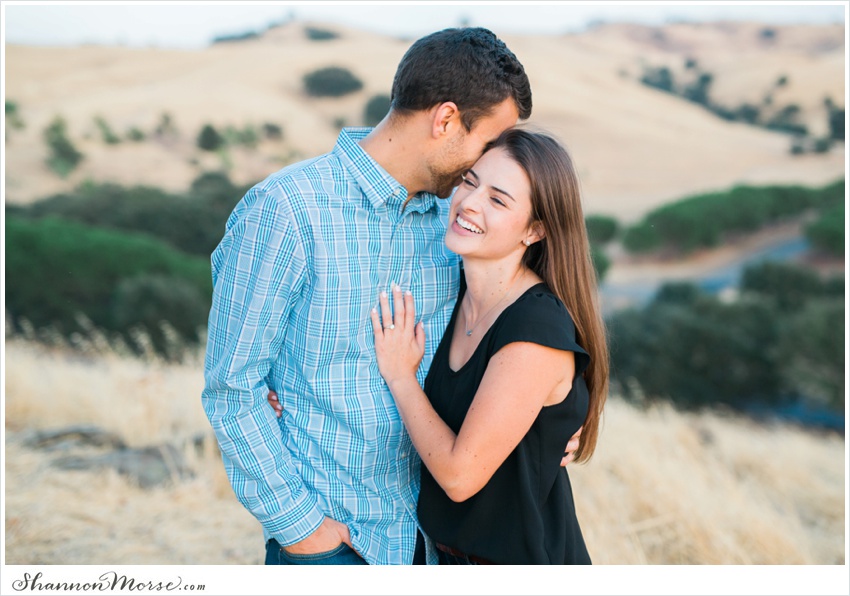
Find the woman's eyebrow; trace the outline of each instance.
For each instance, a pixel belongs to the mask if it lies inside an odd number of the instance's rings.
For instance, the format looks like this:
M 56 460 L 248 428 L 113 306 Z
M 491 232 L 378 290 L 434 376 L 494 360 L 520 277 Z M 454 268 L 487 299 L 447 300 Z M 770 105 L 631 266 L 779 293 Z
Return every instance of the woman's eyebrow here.
M 490 185 L 490 188 L 499 193 L 509 198 L 513 201 L 516 202 L 516 198 L 515 200 L 514 197 L 504 190 L 494 186 Z
M 498 193 L 504 195 L 509 198 L 513 201 L 516 202 L 515 198 L 503 189 L 490 185 L 487 186 Z M 471 167 L 466 173 L 470 175 L 480 182 L 480 178 Z

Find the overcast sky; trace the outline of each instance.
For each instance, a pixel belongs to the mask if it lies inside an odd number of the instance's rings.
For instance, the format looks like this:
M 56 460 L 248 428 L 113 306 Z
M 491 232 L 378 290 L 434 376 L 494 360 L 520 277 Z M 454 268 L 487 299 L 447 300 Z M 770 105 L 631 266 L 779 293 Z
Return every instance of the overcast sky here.
M 293 18 L 338 23 L 397 36 L 413 37 L 465 22 L 488 27 L 500 34 L 519 33 L 559 33 L 578 30 L 595 20 L 661 23 L 671 20 L 705 21 L 716 20 L 755 20 L 767 23 L 844 23 L 846 2 L 772 2 L 742 3 L 630 2 L 626 4 L 609 2 L 497 2 L 491 3 L 445 2 L 215 2 L 102 3 L 85 5 L 65 2 L 61 5 L 11 1 L 2 3 L 4 38 L 5 43 L 48 45 L 74 45 L 83 43 L 116 44 L 139 47 L 202 48 L 217 36 L 264 30 L 271 23 Z

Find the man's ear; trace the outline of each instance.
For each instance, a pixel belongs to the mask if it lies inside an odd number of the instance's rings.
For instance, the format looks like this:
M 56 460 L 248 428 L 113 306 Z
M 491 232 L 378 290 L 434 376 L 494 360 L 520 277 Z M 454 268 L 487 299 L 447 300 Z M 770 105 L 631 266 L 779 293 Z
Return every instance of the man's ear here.
M 460 113 L 457 105 L 453 102 L 445 102 L 434 107 L 432 121 L 432 135 L 435 139 L 453 135 L 456 127 L 461 125 L 460 120 Z

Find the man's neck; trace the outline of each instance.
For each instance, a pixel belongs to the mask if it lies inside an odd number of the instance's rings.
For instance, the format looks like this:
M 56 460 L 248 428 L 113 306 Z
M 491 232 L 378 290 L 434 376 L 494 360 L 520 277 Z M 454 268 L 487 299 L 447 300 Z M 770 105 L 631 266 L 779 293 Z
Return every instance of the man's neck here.
M 422 154 L 423 148 L 408 125 L 391 126 L 385 119 L 359 143 L 363 150 L 368 154 L 388 173 L 408 191 L 408 201 L 419 192 L 426 190 L 427 179 L 421 174 Z

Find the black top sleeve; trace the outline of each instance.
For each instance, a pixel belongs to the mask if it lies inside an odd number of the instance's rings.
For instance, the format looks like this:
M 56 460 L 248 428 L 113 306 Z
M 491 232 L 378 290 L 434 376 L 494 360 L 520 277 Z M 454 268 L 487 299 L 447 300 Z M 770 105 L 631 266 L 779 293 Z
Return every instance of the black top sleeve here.
M 542 288 L 534 287 L 518 299 L 497 323 L 491 341 L 491 353 L 494 354 L 503 347 L 513 342 L 529 342 L 556 349 L 575 352 L 575 360 L 576 376 L 583 374 L 589 364 L 590 358 L 588 354 L 577 342 L 575 325 L 566 307 L 558 298 Z

